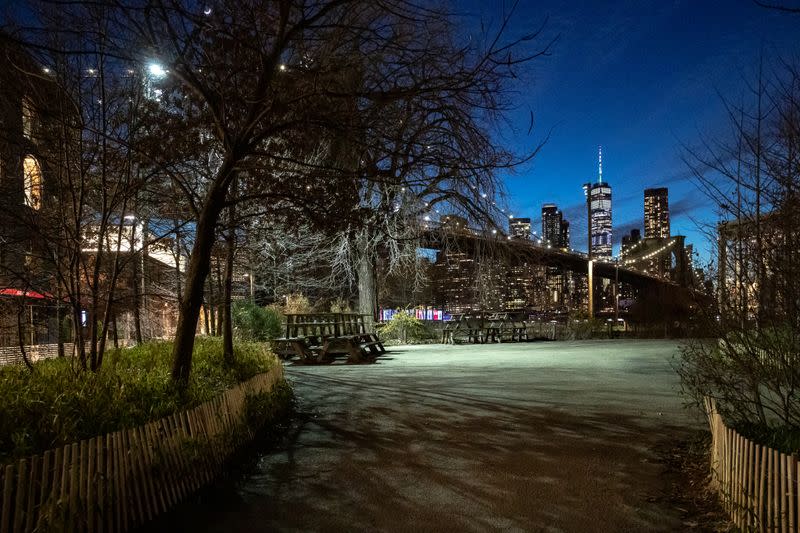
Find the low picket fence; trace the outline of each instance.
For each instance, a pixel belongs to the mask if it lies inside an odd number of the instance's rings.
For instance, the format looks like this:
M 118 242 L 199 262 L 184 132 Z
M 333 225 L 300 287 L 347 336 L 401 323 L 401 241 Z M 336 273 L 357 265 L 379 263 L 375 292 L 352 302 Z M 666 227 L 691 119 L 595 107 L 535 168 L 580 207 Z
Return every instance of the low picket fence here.
M 712 482 L 718 493 L 725 509 L 736 526 L 741 530 L 752 530 L 776 532 L 794 532 L 800 530 L 800 478 L 797 458 L 751 441 L 725 425 L 713 399 L 706 398 L 706 407 L 712 438 L 710 459 L 711 463 Z
M 247 395 L 268 392 L 283 379 L 283 367 L 278 364 L 269 372 L 255 376 L 206 403 L 147 424 L 88 439 L 26 458 L 5 466 L 0 473 L 0 533 L 16 533 L 37 531 L 125 532 L 143 524 L 169 509 L 215 478 L 233 452 L 253 437 L 244 420 Z

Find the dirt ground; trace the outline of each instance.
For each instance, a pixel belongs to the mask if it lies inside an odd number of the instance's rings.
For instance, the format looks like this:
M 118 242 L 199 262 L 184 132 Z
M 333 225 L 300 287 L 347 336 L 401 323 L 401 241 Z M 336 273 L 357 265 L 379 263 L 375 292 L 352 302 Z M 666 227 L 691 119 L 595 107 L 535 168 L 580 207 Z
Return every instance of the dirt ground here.
M 287 366 L 298 400 L 298 413 L 287 433 L 233 480 L 223 484 L 160 523 L 159 528 L 172 530 L 179 524 L 185 531 L 576 531 L 723 531 L 726 526 L 712 499 L 703 492 L 702 417 L 684 408 L 671 362 L 678 346 L 669 341 L 587 341 L 490 345 L 397 347 L 375 365 Z

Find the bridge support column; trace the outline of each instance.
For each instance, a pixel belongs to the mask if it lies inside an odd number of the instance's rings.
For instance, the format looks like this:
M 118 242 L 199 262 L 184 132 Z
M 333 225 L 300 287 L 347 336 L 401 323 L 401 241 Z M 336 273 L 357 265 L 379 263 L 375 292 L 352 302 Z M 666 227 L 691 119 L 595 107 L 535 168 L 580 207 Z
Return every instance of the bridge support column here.
M 593 269 L 593 260 L 589 260 L 588 263 L 588 316 L 590 320 L 594 318 L 594 300 Z

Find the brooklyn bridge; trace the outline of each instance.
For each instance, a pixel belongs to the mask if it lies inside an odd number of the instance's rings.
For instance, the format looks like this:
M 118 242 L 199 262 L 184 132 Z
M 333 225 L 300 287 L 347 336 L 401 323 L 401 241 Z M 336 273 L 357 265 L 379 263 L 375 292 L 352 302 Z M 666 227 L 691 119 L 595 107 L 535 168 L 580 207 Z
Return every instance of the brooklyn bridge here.
M 488 255 L 501 258 L 508 264 L 534 264 L 553 268 L 561 272 L 567 271 L 588 276 L 590 286 L 597 286 L 594 280 L 605 279 L 614 284 L 615 290 L 622 284 L 632 287 L 640 295 L 661 295 L 669 292 L 676 296 L 694 299 L 707 297 L 703 292 L 694 270 L 691 255 L 691 247 L 686 245 L 684 235 L 660 239 L 644 239 L 615 258 L 593 258 L 584 253 L 541 244 L 535 240 L 513 237 L 496 230 L 485 230 L 447 224 L 428 222 L 421 231 L 420 240 L 421 247 L 447 253 L 455 251 L 473 256 Z M 589 292 L 589 315 L 594 313 L 594 290 Z

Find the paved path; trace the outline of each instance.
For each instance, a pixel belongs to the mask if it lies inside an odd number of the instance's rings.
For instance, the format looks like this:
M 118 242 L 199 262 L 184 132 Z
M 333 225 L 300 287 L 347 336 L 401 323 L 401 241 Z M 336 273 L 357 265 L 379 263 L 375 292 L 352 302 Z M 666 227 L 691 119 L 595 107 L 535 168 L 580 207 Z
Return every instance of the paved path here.
M 664 341 L 588 341 L 491 345 L 399 347 L 375 365 L 314 367 L 289 366 L 287 373 L 295 387 L 301 413 L 284 443 L 263 456 L 237 485 L 216 491 L 212 505 L 190 508 L 181 519 L 187 531 L 577 531 L 681 531 L 679 513 L 664 502 L 665 480 L 655 451 L 702 424 L 700 418 L 684 411 L 671 361 L 677 344 Z

